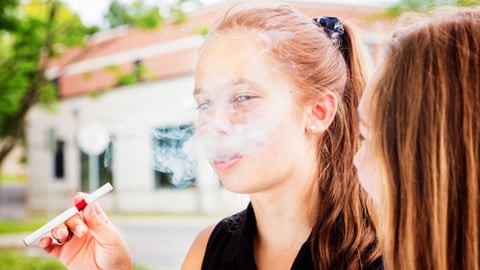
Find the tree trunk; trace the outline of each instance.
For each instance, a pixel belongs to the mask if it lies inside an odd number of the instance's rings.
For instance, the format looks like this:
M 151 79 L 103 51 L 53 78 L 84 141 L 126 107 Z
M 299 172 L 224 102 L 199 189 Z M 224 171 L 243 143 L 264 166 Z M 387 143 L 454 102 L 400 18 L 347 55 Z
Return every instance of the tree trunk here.
M 24 135 L 26 123 L 25 123 L 27 114 L 31 107 L 36 104 L 40 89 L 44 86 L 47 81 L 44 75 L 48 64 L 48 60 L 53 56 L 53 46 L 54 40 L 53 23 L 56 16 L 57 4 L 57 0 L 50 0 L 51 6 L 49 13 L 47 24 L 47 30 L 45 38 L 45 42 L 43 47 L 46 55 L 46 59 L 42 60 L 42 55 L 39 55 L 39 64 L 38 68 L 34 74 L 25 96 L 22 100 L 19 112 L 15 115 L 13 120 L 9 122 L 9 124 L 6 129 L 7 136 L 4 137 L 0 143 L 0 172 L 5 159 L 22 137 Z

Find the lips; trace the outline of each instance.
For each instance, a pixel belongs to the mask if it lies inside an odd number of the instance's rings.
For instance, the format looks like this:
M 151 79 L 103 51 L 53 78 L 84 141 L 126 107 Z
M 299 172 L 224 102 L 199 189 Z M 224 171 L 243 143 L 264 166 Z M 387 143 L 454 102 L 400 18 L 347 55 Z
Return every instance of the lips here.
M 237 164 L 242 158 L 242 156 L 238 155 L 235 156 L 224 160 L 216 161 L 214 161 L 213 164 L 216 170 L 227 170 L 231 168 Z

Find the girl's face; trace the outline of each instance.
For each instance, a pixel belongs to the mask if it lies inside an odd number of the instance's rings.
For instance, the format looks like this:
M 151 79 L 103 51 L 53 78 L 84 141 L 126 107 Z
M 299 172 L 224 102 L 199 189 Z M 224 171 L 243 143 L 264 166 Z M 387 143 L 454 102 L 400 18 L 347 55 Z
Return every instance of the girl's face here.
M 295 103 L 293 84 L 277 70 L 274 62 L 268 57 L 268 53 L 263 44 L 249 35 L 231 35 L 225 34 L 210 39 L 201 52 L 196 72 L 194 96 L 198 105 L 197 136 L 206 153 L 208 158 L 223 184 L 229 190 L 240 193 L 256 193 L 288 178 L 298 177 L 302 169 L 308 172 L 311 168 L 303 168 L 309 163 L 305 161 L 308 152 L 314 152 L 314 147 L 309 147 L 302 115 Z
M 370 116 L 374 112 L 370 104 L 371 97 L 378 75 L 372 78 L 367 87 L 361 99 L 358 110 L 360 121 L 360 134 L 362 142 L 360 148 L 356 154 L 354 160 L 354 164 L 357 169 L 360 182 L 365 190 L 367 191 L 377 206 L 380 206 L 382 202 L 382 186 L 380 169 L 379 165 L 379 161 L 374 151 L 375 147 L 372 135 Z M 379 74 L 378 69 L 375 74 Z

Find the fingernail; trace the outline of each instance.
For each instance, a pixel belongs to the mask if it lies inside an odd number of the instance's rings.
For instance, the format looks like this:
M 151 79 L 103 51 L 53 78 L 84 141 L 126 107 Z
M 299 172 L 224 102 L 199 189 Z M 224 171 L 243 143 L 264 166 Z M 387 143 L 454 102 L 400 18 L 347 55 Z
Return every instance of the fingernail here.
M 80 237 L 84 235 L 87 231 L 87 229 L 85 225 L 81 224 L 80 224 L 76 226 L 75 229 L 77 233 L 78 237 Z
M 58 228 L 54 230 L 53 235 L 54 237 L 58 239 L 58 238 L 62 238 L 64 234 L 69 233 L 65 230 L 67 229 L 62 228 Z
M 100 213 L 100 209 L 96 203 L 93 204 L 94 209 L 94 213 L 98 216 Z
M 38 241 L 39 247 L 44 248 L 47 246 L 47 242 L 46 239 L 40 239 L 39 243 Z

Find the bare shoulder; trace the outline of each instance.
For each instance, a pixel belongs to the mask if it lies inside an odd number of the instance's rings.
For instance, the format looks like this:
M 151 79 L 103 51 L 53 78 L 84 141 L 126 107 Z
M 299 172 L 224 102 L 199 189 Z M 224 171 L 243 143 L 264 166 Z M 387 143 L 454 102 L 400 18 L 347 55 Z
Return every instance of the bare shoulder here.
M 190 270 L 201 269 L 203 259 L 208 241 L 211 234 L 216 225 L 217 224 L 212 224 L 204 229 L 197 235 L 192 244 L 185 258 L 181 268 L 183 270 Z

